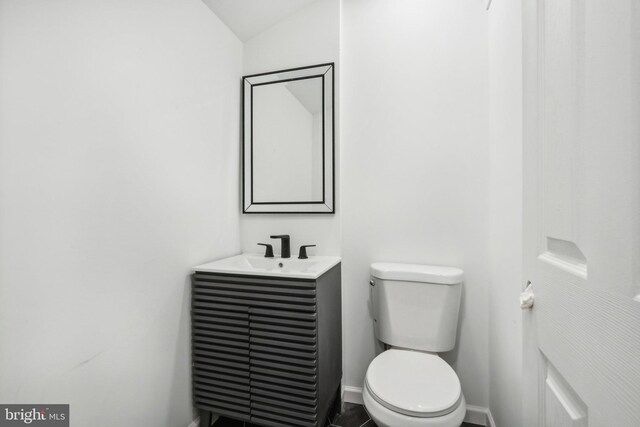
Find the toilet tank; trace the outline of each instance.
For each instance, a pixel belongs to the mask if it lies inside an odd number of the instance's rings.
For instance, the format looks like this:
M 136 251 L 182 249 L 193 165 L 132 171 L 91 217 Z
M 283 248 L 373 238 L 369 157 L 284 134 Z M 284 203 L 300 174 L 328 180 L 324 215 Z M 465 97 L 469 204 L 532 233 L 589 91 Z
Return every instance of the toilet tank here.
M 371 276 L 370 288 L 376 338 L 391 346 L 431 352 L 445 352 L 453 349 L 455 345 L 463 278 L 463 271 L 459 268 L 416 264 L 373 263 L 370 270 Z

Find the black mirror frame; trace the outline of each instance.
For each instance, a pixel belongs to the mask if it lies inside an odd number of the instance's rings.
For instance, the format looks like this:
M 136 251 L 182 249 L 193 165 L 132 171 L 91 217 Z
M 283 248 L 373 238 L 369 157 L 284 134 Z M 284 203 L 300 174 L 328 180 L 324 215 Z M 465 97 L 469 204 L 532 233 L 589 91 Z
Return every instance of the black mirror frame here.
M 242 149 L 242 214 L 335 214 L 335 63 L 328 63 L 243 76 L 242 81 Z M 269 202 L 254 202 L 253 197 L 253 157 L 253 110 L 252 99 L 254 86 L 312 78 L 322 78 L 323 126 L 323 197 L 321 201 Z M 327 157 L 331 162 L 326 162 Z

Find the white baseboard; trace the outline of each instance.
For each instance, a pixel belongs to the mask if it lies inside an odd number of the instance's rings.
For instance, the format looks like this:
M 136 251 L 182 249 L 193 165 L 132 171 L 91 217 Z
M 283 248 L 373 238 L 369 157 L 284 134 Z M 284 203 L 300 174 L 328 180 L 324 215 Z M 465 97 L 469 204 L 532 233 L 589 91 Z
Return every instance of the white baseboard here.
M 198 417 L 191 422 L 188 427 L 200 427 L 200 417 Z M 213 422 L 217 421 L 218 417 L 218 416 L 214 414 L 212 421 Z
M 472 405 L 467 405 L 467 409 L 464 421 L 470 423 L 488 427 L 496 427 L 492 416 L 488 408 Z M 344 402 L 353 403 L 363 405 L 362 392 L 362 387 L 344 386 L 343 391 L 343 398 Z
M 361 387 L 348 386 L 344 386 L 343 391 L 343 398 L 344 402 L 353 403 L 363 405 L 362 391 Z
M 496 425 L 491 413 L 489 409 L 487 412 L 487 426 L 490 427 L 496 427 Z
M 486 408 L 473 405 L 467 405 L 467 409 L 464 421 L 469 423 L 483 426 L 487 426 L 487 415 L 488 409 Z
M 466 414 L 464 421 L 473 424 L 489 427 L 496 427 L 491 413 L 489 408 L 472 405 L 467 405 L 467 409 Z

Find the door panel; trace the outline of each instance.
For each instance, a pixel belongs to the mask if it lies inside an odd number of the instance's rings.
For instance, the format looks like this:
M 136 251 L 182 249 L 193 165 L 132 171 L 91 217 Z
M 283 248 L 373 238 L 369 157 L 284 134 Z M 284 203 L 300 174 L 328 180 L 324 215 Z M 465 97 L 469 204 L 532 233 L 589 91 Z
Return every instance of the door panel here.
M 640 426 L 640 298 L 636 297 L 640 281 L 640 125 L 640 6 L 636 0 L 538 0 L 526 3 L 524 10 L 525 128 L 524 166 L 525 174 L 525 268 L 527 276 L 533 283 L 536 304 L 524 317 L 525 376 L 524 426 L 575 427 Z
M 543 213 L 542 243 L 546 245 L 548 237 L 577 244 L 578 236 L 578 221 L 577 190 L 579 186 L 579 170 L 580 154 L 579 150 L 580 132 L 578 107 L 583 87 L 579 72 L 582 68 L 584 36 L 583 26 L 583 0 L 546 0 L 541 3 L 543 12 L 541 45 L 544 61 L 541 77 L 541 88 L 544 95 L 542 99 L 542 141 L 543 145 L 541 171 L 544 195 L 541 206 Z M 559 251 L 558 256 L 565 255 Z
M 544 380 L 544 403 L 545 425 L 563 427 L 588 427 L 588 415 L 586 406 L 579 398 L 575 392 L 571 387 L 553 367 L 545 360 L 543 360 L 545 373 Z

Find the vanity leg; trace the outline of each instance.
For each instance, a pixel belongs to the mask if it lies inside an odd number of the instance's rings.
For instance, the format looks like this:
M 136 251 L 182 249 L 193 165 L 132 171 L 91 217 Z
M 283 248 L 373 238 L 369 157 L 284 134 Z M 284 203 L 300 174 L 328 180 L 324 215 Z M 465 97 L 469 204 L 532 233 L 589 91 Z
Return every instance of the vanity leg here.
M 210 427 L 212 422 L 212 412 L 204 410 L 200 410 L 200 427 Z
M 341 391 L 341 387 L 339 386 L 332 399 L 331 404 L 327 412 L 325 423 L 325 426 L 332 425 L 335 420 L 343 411 L 343 405 Z

